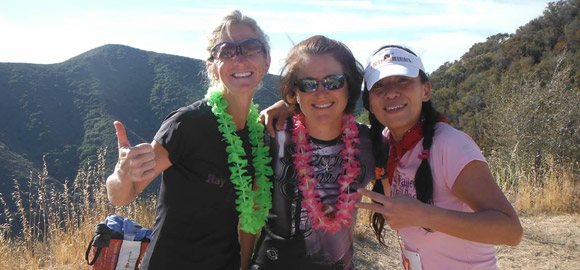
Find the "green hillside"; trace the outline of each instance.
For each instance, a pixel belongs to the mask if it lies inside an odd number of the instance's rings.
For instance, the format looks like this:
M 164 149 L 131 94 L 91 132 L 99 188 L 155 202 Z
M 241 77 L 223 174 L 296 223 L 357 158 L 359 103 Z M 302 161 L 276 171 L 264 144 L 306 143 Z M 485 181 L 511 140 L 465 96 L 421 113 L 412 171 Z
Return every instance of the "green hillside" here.
M 532 171 L 540 171 L 544 160 L 553 158 L 556 163 L 567 162 L 577 163 L 580 158 L 580 19 L 578 16 L 580 0 L 551 2 L 542 15 L 516 30 L 514 34 L 501 33 L 488 37 L 486 41 L 475 44 L 459 60 L 452 63 L 447 62 L 431 74 L 433 85 L 433 99 L 438 109 L 446 115 L 454 125 L 471 135 L 479 144 L 487 157 L 509 160 L 517 157 L 530 166 Z
M 24 180 L 41 169 L 44 155 L 52 180 L 74 179 L 78 169 L 96 158 L 98 148 L 108 147 L 107 166 L 113 166 L 116 159 L 116 139 L 112 121 L 121 120 L 127 128 L 130 141 L 134 144 L 150 141 L 165 116 L 171 111 L 201 98 L 205 93 L 204 61 L 141 50 L 121 45 L 105 45 L 82 54 L 62 63 L 47 65 L 12 63 L 0 63 L 0 170 L 0 193 L 8 194 L 14 179 Z M 500 166 L 508 167 L 512 164 L 526 164 L 533 173 L 541 172 L 549 161 L 565 164 L 576 164 L 574 169 L 577 174 L 580 155 L 580 38 L 579 0 L 551 2 L 542 15 L 516 30 L 514 34 L 498 33 L 473 46 L 458 61 L 445 63 L 430 75 L 433 85 L 433 100 L 439 110 L 450 119 L 451 123 L 473 137 L 490 160 L 500 160 Z M 278 100 L 277 87 L 277 76 L 266 75 L 263 89 L 256 92 L 255 100 L 262 108 Z
M 0 156 L 0 192 L 13 185 L 12 178 L 27 179 L 32 169 L 41 170 L 44 155 L 51 176 L 59 181 L 75 178 L 78 169 L 90 159 L 95 160 L 97 149 L 104 146 L 108 147 L 108 164 L 112 166 L 116 157 L 116 138 L 112 121 L 119 120 L 126 125 L 130 141 L 136 143 L 150 141 L 166 115 L 173 110 L 203 97 L 206 91 L 204 74 L 205 62 L 200 60 L 145 51 L 121 45 L 105 45 L 82 54 L 62 63 L 47 65 L 12 63 L 0 63 L 0 146 L 2 150 Z M 264 88 L 256 92 L 255 101 L 263 107 L 277 101 L 277 76 L 266 75 Z

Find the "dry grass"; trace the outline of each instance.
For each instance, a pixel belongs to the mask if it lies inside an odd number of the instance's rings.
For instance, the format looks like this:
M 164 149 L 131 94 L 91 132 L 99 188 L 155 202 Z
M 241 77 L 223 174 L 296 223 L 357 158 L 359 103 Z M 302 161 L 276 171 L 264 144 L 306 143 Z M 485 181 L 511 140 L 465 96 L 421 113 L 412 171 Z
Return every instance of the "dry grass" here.
M 522 166 L 522 162 L 506 161 L 502 159 L 494 158 L 490 158 L 490 165 L 496 178 L 502 189 L 508 196 L 516 208 L 519 212 L 534 213 L 576 213 L 580 212 L 580 175 L 574 171 L 579 169 L 578 164 L 557 164 L 552 156 L 547 156 L 536 166 Z
M 116 214 L 137 220 L 144 226 L 152 227 L 156 202 L 154 197 L 142 198 L 126 207 L 116 207 L 109 203 L 106 195 L 105 182 L 105 151 L 98 153 L 98 160 L 79 170 L 73 184 L 67 181 L 63 184 L 47 183 L 49 178 L 46 165 L 41 174 L 35 177 L 31 176 L 25 189 L 15 182 L 15 191 L 12 195 L 12 199 L 17 208 L 14 214 L 9 210 L 5 198 L 0 196 L 0 201 L 4 208 L 0 230 L 0 269 L 86 269 L 87 265 L 84 259 L 84 254 L 90 240 L 94 235 L 94 227 L 109 215 Z M 19 227 L 19 233 L 13 234 L 15 229 Z
M 94 226 L 105 219 L 107 215 L 116 214 L 137 220 L 145 227 L 152 227 L 155 215 L 156 196 L 142 197 L 127 207 L 115 207 L 108 202 L 105 187 L 106 171 L 103 151 L 96 162 L 87 164 L 85 168 L 80 169 L 74 181 L 61 184 L 49 182 L 48 172 L 46 166 L 40 175 L 30 177 L 25 188 L 15 181 L 15 191 L 10 198 L 0 196 L 0 203 L 4 208 L 0 214 L 0 269 L 87 269 L 84 254 L 88 244 L 94 233 Z M 565 166 L 557 164 L 552 160 L 546 158 L 543 170 L 531 170 L 514 163 L 501 163 L 491 157 L 490 164 L 498 182 L 515 206 L 517 210 L 525 216 L 522 222 L 525 226 L 534 226 L 533 216 L 548 213 L 570 213 L 572 220 L 578 221 L 580 206 L 580 196 L 579 176 L 574 170 L 574 164 Z M 355 233 L 355 265 L 360 269 L 387 269 L 398 268 L 398 257 L 399 249 L 395 234 L 387 228 L 385 238 L 387 247 L 380 246 L 368 225 L 368 212 L 361 209 Z M 520 246 L 516 248 L 498 247 L 499 265 L 508 269 L 522 264 L 509 264 L 519 261 L 517 251 L 535 247 Z M 577 249 L 579 243 L 563 241 L 577 236 L 578 231 L 572 231 L 563 236 L 562 250 Z M 534 245 L 538 245 L 534 240 L 537 235 L 528 235 L 529 240 L 522 241 L 523 246 L 528 241 Z M 12 200 L 16 206 L 16 211 L 11 211 L 7 206 L 7 200 Z M 544 245 L 549 246 L 555 241 L 545 241 Z M 536 234 L 542 232 L 541 228 L 535 228 Z M 571 263 L 578 263 L 577 258 L 572 258 Z

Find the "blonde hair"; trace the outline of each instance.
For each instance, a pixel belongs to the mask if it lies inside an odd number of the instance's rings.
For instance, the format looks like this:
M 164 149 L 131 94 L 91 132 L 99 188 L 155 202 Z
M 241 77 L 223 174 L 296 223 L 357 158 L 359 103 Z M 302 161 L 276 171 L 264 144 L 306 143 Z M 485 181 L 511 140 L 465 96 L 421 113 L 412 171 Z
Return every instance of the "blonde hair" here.
M 244 24 L 248 26 L 257 34 L 257 38 L 263 42 L 265 46 L 265 53 L 267 58 L 270 54 L 270 47 L 268 37 L 260 27 L 258 26 L 256 21 L 252 18 L 243 14 L 238 10 L 233 10 L 232 12 L 223 18 L 221 23 L 211 32 L 208 38 L 208 46 L 205 50 L 208 52 L 207 65 L 206 73 L 211 85 L 216 85 L 220 83 L 211 75 L 211 70 L 213 67 L 215 59 L 211 55 L 211 49 L 217 44 L 222 41 L 222 36 L 226 35 L 231 37 L 230 29 L 232 25 L 239 24 Z

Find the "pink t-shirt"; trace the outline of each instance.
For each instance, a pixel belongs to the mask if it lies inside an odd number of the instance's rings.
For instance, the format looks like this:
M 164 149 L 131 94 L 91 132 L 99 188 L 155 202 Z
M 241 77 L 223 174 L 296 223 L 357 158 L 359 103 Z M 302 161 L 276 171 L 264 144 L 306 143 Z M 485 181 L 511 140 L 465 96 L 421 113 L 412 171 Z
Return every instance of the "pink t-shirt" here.
M 418 227 L 400 229 L 399 233 L 407 250 L 418 253 L 424 270 L 435 269 L 497 269 L 494 246 L 465 240 L 435 231 L 430 232 Z M 434 205 L 442 208 L 466 212 L 474 212 L 471 208 L 452 194 L 451 189 L 458 175 L 467 164 L 475 160 L 486 162 L 478 146 L 468 135 L 444 123 L 437 123 L 435 127 L 435 133 L 430 151 L 429 161 L 433 177 L 434 187 L 433 201 Z M 415 147 L 403 156 L 394 173 L 391 189 L 391 196 L 406 195 L 416 198 L 416 192 L 414 187 L 415 175 L 421 161 L 418 157 L 423 149 L 421 139 Z

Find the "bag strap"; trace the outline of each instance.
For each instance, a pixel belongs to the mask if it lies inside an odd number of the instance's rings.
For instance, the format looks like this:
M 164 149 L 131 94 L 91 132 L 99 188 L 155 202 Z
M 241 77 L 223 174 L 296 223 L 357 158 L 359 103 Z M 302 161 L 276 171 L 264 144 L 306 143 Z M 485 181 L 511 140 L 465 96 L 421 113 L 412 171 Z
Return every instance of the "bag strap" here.
M 294 238 L 298 236 L 302 236 L 303 235 L 300 230 L 301 212 L 302 207 L 301 209 L 302 197 L 301 199 L 297 201 L 295 208 L 296 209 L 295 212 L 294 220 L 295 222 L 294 233 L 295 234 L 290 236 L 290 239 Z
M 102 247 L 98 247 L 92 260 L 89 260 L 89 254 L 93 243 L 94 241 L 94 237 L 90 242 L 87 249 L 85 254 L 85 258 L 87 262 L 88 265 L 94 265 L 98 258 L 102 250 Z

